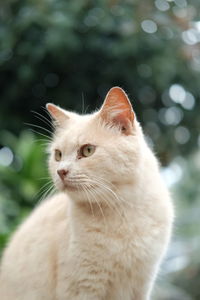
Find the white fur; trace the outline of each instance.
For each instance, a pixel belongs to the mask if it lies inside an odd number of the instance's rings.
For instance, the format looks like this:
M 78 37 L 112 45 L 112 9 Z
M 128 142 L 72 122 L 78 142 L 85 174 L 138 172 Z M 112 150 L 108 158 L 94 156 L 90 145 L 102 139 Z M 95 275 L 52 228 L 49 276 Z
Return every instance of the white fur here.
M 0 300 L 145 300 L 149 299 L 151 290 L 162 258 L 166 251 L 170 236 L 173 216 L 172 204 L 168 193 L 160 177 L 157 160 L 145 142 L 142 131 L 136 120 L 134 122 L 133 135 L 123 135 L 118 128 L 108 127 L 98 120 L 98 112 L 92 115 L 82 116 L 71 114 L 65 125 L 57 129 L 53 142 L 50 147 L 49 169 L 53 179 L 60 192 L 43 202 L 20 227 L 11 240 L 3 256 L 0 274 Z M 88 192 L 82 191 L 65 190 L 56 171 L 60 168 L 68 168 L 69 176 L 73 180 L 77 175 L 86 176 L 91 180 L 101 179 L 100 187 L 91 188 L 92 182 L 88 182 Z M 77 149 L 82 145 L 87 143 L 96 145 L 96 152 L 90 157 L 77 160 Z M 57 162 L 54 158 L 54 149 L 59 149 L 63 152 L 62 162 Z

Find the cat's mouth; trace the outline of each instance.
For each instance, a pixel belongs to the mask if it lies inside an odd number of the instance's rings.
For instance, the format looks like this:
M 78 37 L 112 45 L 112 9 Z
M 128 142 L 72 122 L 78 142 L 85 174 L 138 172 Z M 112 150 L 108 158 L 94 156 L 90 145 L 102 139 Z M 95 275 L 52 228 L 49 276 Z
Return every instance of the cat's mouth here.
M 83 185 L 86 184 L 82 182 L 76 178 L 77 179 L 67 179 L 63 181 L 60 182 L 60 187 L 62 190 L 75 191 L 82 191 L 83 189 Z
M 94 182 L 89 178 L 88 178 L 85 176 L 80 176 L 76 175 L 78 176 L 69 176 L 64 178 L 60 178 L 57 182 L 57 185 L 60 190 L 65 191 L 88 191 L 88 190 L 96 188 L 97 186 L 96 182 Z
M 70 181 L 69 180 L 67 181 L 61 182 L 61 188 L 62 190 L 77 191 L 81 189 L 79 188 L 81 188 L 79 183 L 78 182 Z
M 71 191 L 79 191 L 80 189 L 80 188 L 78 185 L 74 185 L 66 183 L 63 185 L 64 190 L 65 189 Z

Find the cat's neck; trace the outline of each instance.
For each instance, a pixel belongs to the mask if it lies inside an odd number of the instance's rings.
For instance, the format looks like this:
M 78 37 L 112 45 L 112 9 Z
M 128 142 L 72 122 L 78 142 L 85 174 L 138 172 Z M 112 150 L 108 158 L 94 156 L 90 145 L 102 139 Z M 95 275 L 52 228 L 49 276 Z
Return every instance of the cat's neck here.
M 125 224 L 129 224 L 127 222 L 129 218 L 133 218 L 134 213 L 137 209 L 140 197 L 136 193 L 133 186 L 129 187 L 130 188 L 125 187 L 116 193 L 116 197 L 110 195 L 110 201 L 108 198 L 104 201 L 97 197 L 91 201 L 86 198 L 81 201 L 77 201 L 71 197 L 70 202 L 70 220 L 73 225 L 74 223 L 74 228 L 79 228 L 79 226 L 87 228 L 88 226 L 92 226 L 95 228 L 103 228 L 106 230 L 112 227 L 118 228 Z
M 82 201 L 74 203 L 73 208 L 76 211 L 80 214 L 84 215 L 89 218 L 100 219 L 103 217 L 108 217 L 110 213 L 111 209 L 112 208 L 108 206 L 108 204 L 102 202 L 98 202 L 98 199 L 96 199 L 96 202 Z

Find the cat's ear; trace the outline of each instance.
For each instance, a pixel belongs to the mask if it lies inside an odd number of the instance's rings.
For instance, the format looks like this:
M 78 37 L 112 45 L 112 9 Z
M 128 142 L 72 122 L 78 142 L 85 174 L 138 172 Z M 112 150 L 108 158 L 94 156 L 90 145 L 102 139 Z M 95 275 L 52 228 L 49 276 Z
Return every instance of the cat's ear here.
M 133 132 L 134 118 L 135 118 L 131 103 L 130 102 L 124 90 L 119 87 L 114 87 L 109 90 L 109 91 L 106 96 L 105 100 L 100 111 L 100 116 L 103 120 L 105 122 L 111 125 L 115 125 L 119 127 L 123 134 L 128 135 L 129 135 Z
M 57 123 L 55 124 L 62 126 L 66 121 L 67 119 L 68 121 L 69 117 L 65 111 L 65 110 L 51 103 L 47 103 L 46 106 L 46 108 L 55 122 Z

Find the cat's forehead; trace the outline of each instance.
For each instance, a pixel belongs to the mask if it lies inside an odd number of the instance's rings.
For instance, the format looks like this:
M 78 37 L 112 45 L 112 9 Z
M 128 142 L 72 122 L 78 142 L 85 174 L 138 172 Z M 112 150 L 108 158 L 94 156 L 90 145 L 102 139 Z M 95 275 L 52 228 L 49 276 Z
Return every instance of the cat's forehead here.
M 55 142 L 64 145 L 69 145 L 67 146 L 80 145 L 86 143 L 95 143 L 96 140 L 101 138 L 102 133 L 100 132 L 102 131 L 97 128 L 98 127 L 94 119 L 93 115 L 78 115 L 73 118 L 73 119 L 69 120 L 66 123 L 64 127 L 60 128 L 57 135 L 55 135 Z

